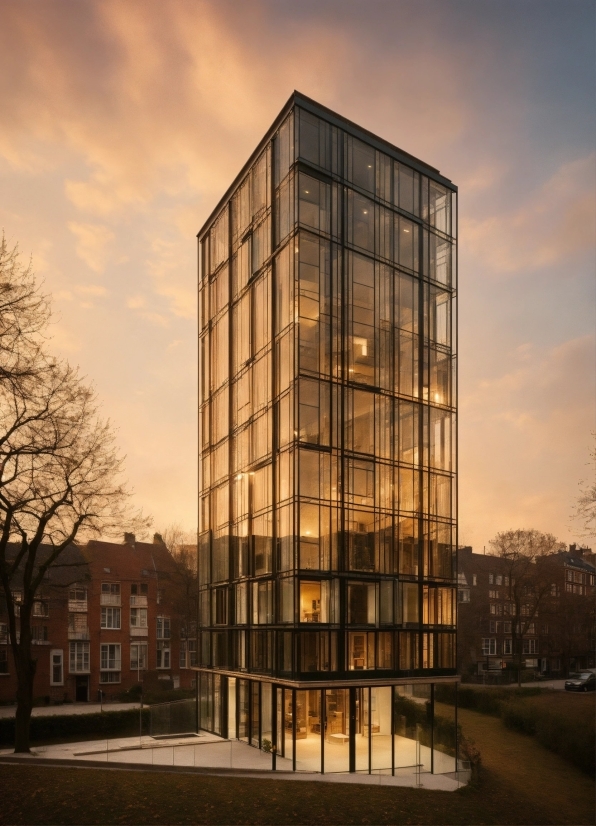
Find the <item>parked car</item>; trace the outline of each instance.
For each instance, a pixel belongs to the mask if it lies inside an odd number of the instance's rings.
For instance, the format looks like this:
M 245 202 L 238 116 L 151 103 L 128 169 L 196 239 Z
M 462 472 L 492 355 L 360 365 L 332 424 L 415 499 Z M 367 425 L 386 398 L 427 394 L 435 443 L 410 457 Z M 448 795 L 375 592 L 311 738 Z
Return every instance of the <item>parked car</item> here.
M 586 670 L 572 676 L 565 682 L 565 690 L 572 691 L 582 691 L 584 692 L 596 690 L 596 674 L 592 671 Z

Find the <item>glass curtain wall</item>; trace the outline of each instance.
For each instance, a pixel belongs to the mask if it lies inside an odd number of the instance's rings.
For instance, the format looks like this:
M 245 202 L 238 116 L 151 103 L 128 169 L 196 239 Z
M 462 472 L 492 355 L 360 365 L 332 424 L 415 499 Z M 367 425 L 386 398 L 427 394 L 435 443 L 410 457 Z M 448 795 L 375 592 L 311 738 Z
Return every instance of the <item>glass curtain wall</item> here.
M 298 107 L 257 159 L 202 243 L 200 302 L 201 494 L 200 509 L 201 665 L 292 676 L 361 671 L 426 673 L 454 669 L 455 590 L 454 585 L 455 444 L 454 261 L 455 195 L 441 185 Z

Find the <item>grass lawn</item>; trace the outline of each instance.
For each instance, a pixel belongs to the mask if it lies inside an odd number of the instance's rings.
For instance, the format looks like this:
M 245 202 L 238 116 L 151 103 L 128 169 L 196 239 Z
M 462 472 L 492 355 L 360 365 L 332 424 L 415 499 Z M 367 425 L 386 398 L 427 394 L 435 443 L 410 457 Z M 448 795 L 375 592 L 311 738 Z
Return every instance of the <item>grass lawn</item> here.
M 594 824 L 594 788 L 590 779 L 539 745 L 533 738 L 506 730 L 499 719 L 460 709 L 460 720 L 466 734 L 474 739 L 481 750 L 486 771 L 479 787 L 448 793 L 410 789 L 205 776 L 12 765 L 0 766 L 0 824 L 323 824 L 524 824 Z

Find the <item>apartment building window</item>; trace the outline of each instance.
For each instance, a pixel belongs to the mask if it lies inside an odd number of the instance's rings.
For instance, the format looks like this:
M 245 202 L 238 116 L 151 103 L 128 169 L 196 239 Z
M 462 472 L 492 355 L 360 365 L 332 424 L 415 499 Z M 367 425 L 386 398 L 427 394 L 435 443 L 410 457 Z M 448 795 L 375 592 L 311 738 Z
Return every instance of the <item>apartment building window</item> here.
M 498 603 L 491 603 L 490 606 L 490 614 L 493 615 L 502 615 L 503 611 L 503 607 L 502 604 Z
M 120 583 L 115 583 L 103 582 L 101 586 L 101 590 L 100 605 L 110 605 L 119 606 L 121 602 L 120 591 Z
M 0 623 L 0 644 L 8 644 L 8 625 L 5 623 Z
M 130 668 L 135 671 L 147 669 L 148 647 L 147 643 L 131 643 L 130 650 Z
M 31 629 L 32 641 L 38 644 L 43 643 L 48 641 L 48 627 L 44 625 L 45 626 L 32 626 Z
M 69 669 L 70 673 L 90 673 L 90 646 L 89 642 L 70 642 L 69 647 Z
M 528 624 L 527 633 L 531 635 L 535 634 L 536 633 L 535 628 L 535 624 L 536 623 L 532 622 Z
M 477 586 L 477 576 L 478 575 L 474 574 L 472 576 L 472 584 L 473 586 Z
M 142 583 L 138 584 L 133 582 L 131 585 L 131 595 L 148 596 L 148 583 Z
M 543 624 L 541 627 L 541 633 L 544 634 L 548 634 L 549 632 L 549 628 L 548 624 Z
M 500 633 L 500 629 L 501 623 L 500 621 L 492 621 L 491 619 L 490 624 L 490 633 Z
M 101 629 L 110 629 L 117 630 L 121 628 L 121 609 L 113 607 L 101 607 Z
M 100 683 L 120 683 L 121 661 L 121 644 L 101 644 L 100 649 Z
M 488 656 L 496 654 L 496 638 L 482 638 L 482 652 L 483 656 Z
M 512 655 L 513 652 L 512 647 L 512 639 L 510 638 L 506 638 L 503 642 L 503 654 L 506 655 Z
M 566 579 L 568 582 L 572 582 L 573 580 L 573 573 L 571 570 L 567 570 L 566 573 Z
M 56 686 L 63 685 L 64 681 L 63 658 L 63 650 L 56 650 L 58 649 L 50 651 L 50 684 Z
M 523 642 L 522 654 L 537 654 L 537 639 L 524 639 Z
M 571 583 L 567 582 L 565 585 L 565 588 L 566 592 L 571 593 L 572 593 L 573 589 L 573 587 Z
M 8 674 L 8 652 L 6 648 L 0 648 L 0 674 Z
M 76 584 L 71 586 L 69 590 L 69 601 L 76 601 L 78 602 L 87 601 L 87 589 L 80 585 Z
M 147 608 L 130 608 L 130 624 L 131 628 L 147 628 Z
M 171 646 L 170 639 L 171 633 L 170 622 L 170 618 L 166 617 L 157 617 L 157 660 L 156 667 L 159 669 L 169 669 L 171 664 Z
M 33 608 L 32 615 L 35 617 L 49 617 L 49 606 L 47 602 L 41 600 L 33 602 Z
M 88 631 L 87 624 L 87 615 L 83 613 L 69 613 L 68 618 L 68 629 L 70 633 L 84 633 Z
M 498 586 L 502 585 L 503 579 L 502 575 L 496 575 L 495 582 L 496 585 Z
M 463 603 L 470 603 L 470 593 L 469 589 L 458 589 L 458 602 Z
M 510 582 L 509 576 L 504 576 L 503 580 L 503 584 L 506 586 L 509 586 Z
M 503 624 L 503 632 L 505 633 L 509 633 L 509 635 L 512 631 L 512 625 L 511 621 L 504 621 Z
M 489 585 L 493 585 L 494 583 L 494 575 L 491 573 L 489 573 L 488 576 L 488 581 Z
M 574 582 L 577 583 L 582 583 L 582 585 L 584 581 L 584 577 L 582 573 L 578 572 L 574 572 Z

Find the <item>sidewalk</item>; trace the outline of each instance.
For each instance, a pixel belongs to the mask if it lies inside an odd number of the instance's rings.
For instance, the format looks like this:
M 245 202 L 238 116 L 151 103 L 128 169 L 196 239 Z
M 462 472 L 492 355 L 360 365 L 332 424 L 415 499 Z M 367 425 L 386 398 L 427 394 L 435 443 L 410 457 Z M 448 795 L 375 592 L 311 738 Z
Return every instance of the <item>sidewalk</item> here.
M 10 749 L 0 749 L 0 763 L 27 763 L 31 765 L 76 766 L 82 768 L 101 768 L 214 774 L 289 780 L 399 786 L 449 791 L 454 791 L 467 781 L 466 771 L 457 779 L 454 772 L 450 775 L 432 774 L 426 772 L 416 773 L 412 767 L 396 770 L 395 777 L 389 773 L 333 773 L 323 774 L 307 771 L 293 772 L 291 760 L 277 757 L 277 772 L 271 771 L 272 756 L 241 741 L 230 741 L 205 732 L 197 734 L 157 740 L 149 736 L 107 739 L 33 747 L 31 755 L 14 755 Z

